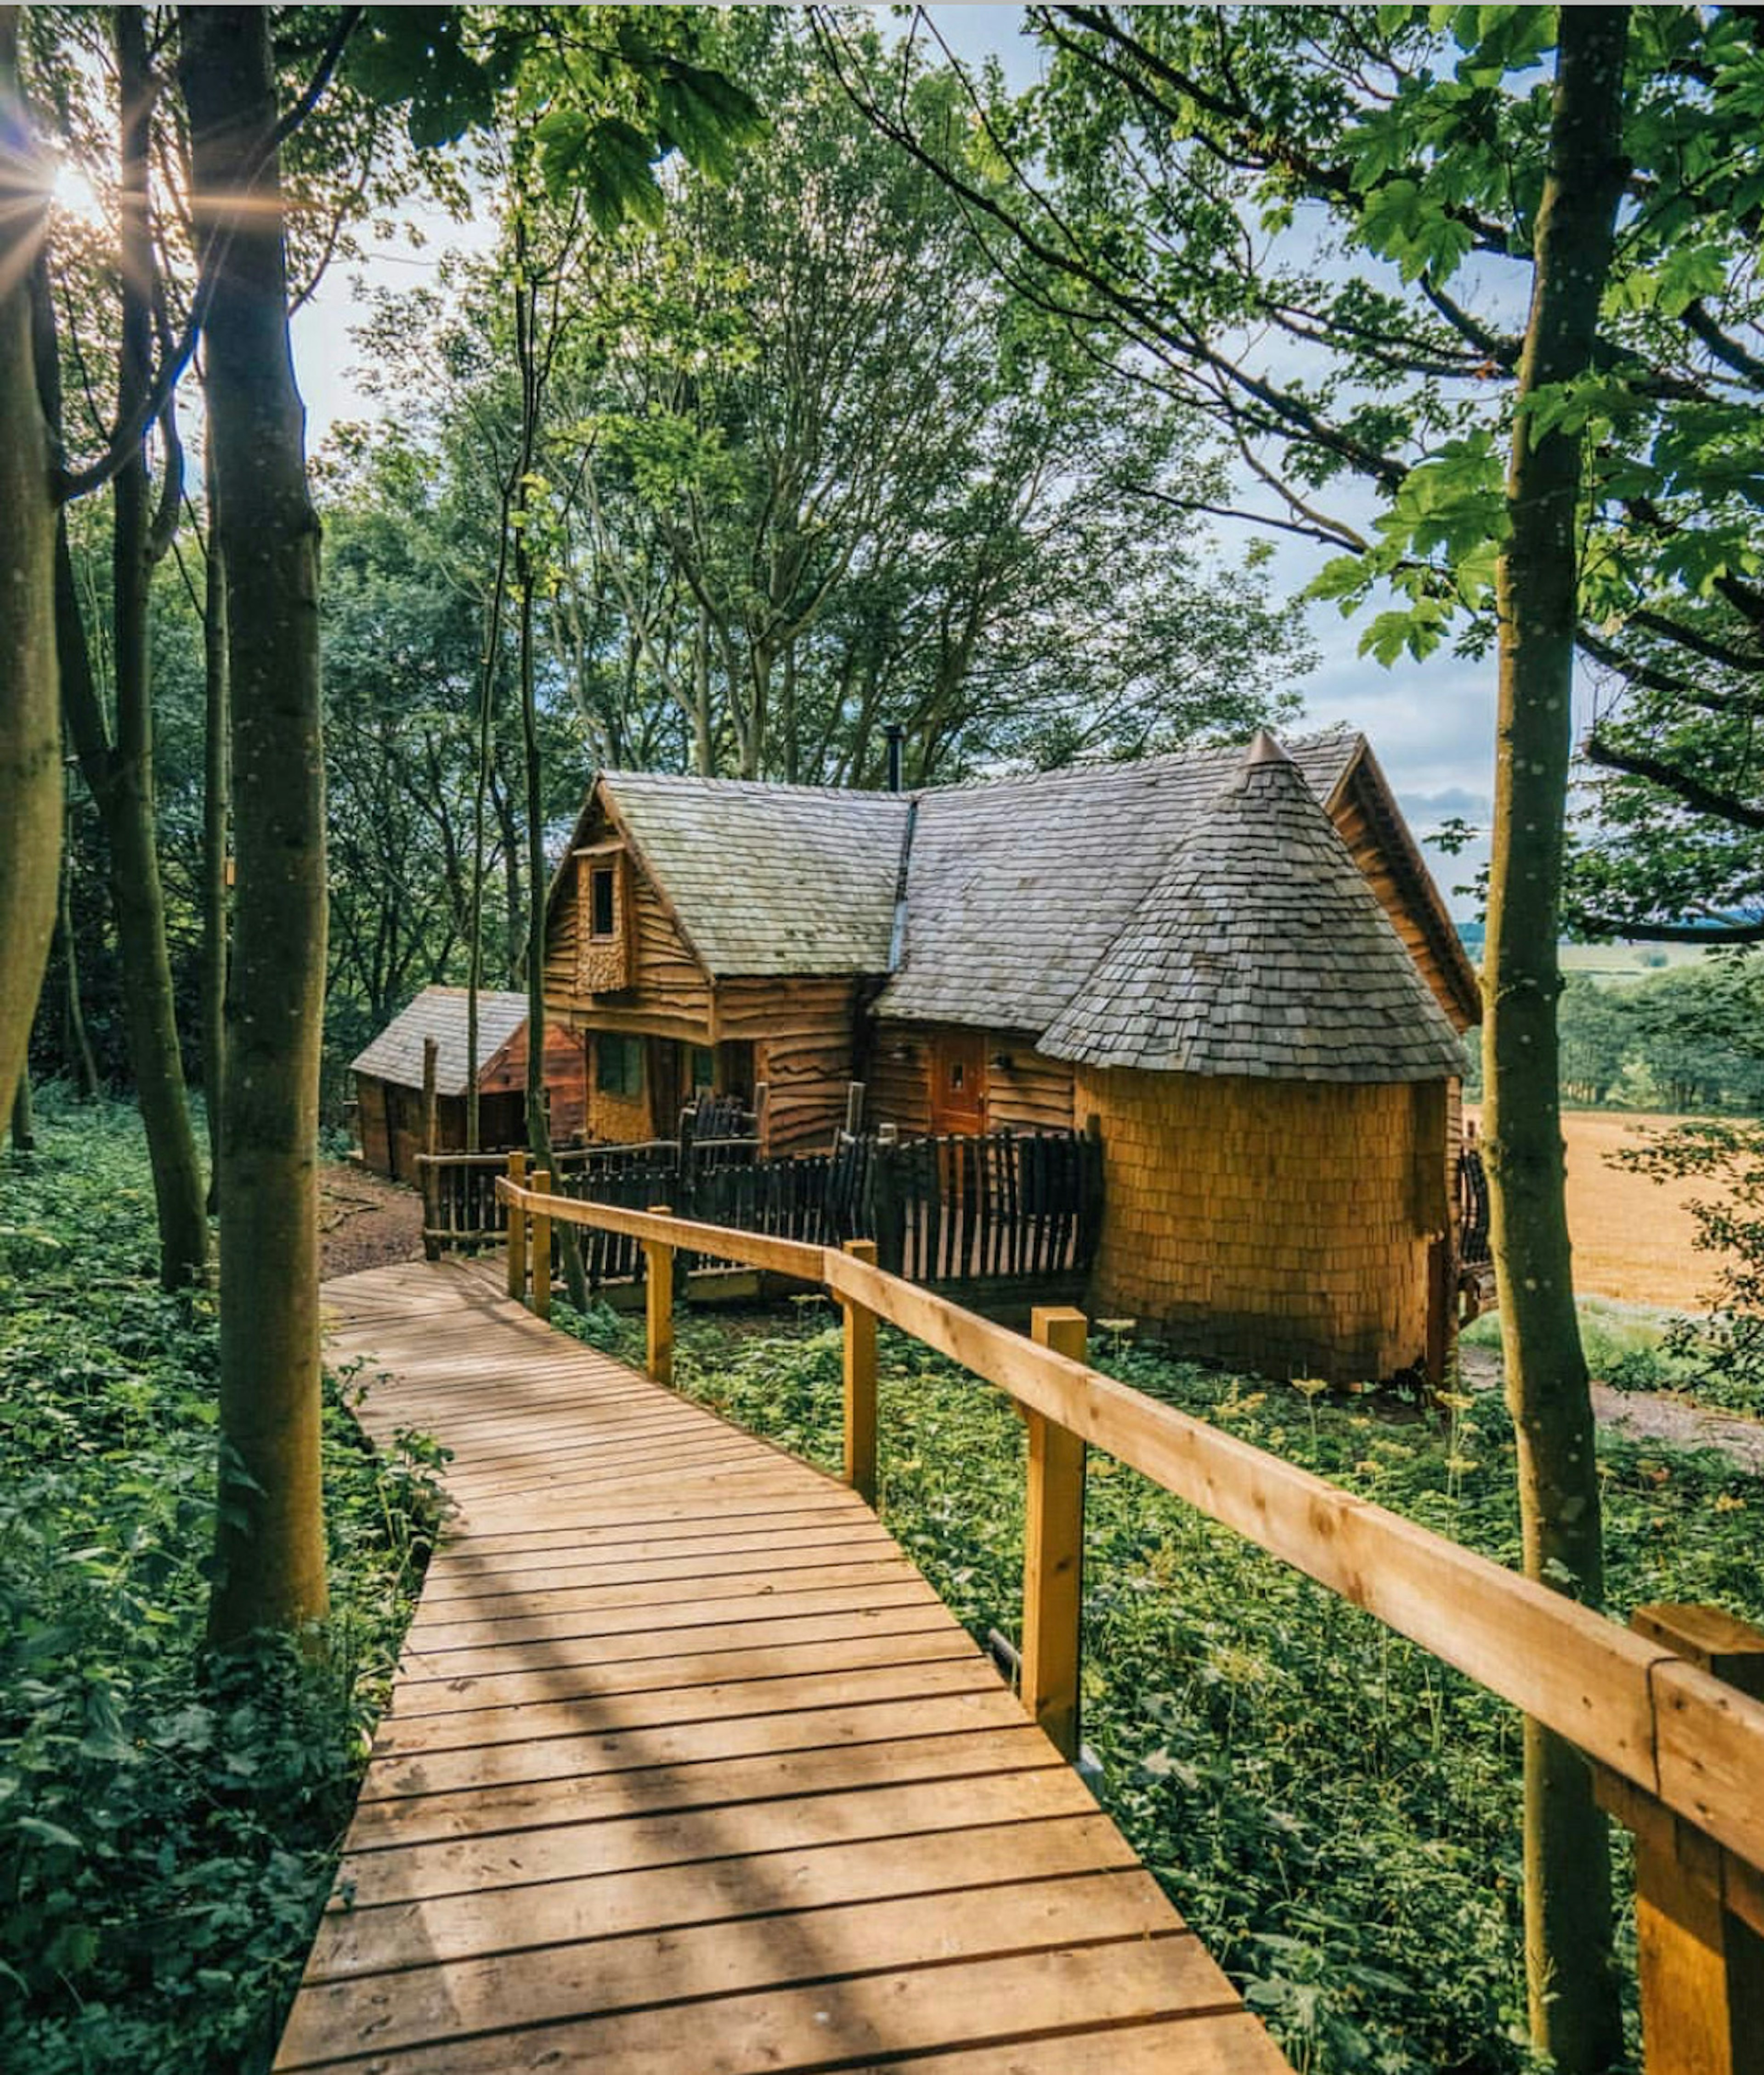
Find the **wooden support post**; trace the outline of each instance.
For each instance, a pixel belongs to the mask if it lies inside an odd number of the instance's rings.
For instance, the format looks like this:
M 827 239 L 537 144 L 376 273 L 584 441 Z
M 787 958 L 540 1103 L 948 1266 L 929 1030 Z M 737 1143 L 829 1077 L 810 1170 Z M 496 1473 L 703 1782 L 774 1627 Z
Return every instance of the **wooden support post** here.
M 1086 1444 L 1078 1435 L 1037 1412 L 1028 1414 L 1028 1474 L 1025 1525 L 1021 1695 L 1024 1706 L 1066 1757 L 1076 1760 L 1079 1747 L 1079 1676 Z M 1032 1312 L 1032 1337 L 1054 1352 L 1082 1361 L 1086 1358 L 1087 1323 L 1083 1312 L 1066 1307 L 1036 1307 Z
M 433 1036 L 425 1038 L 424 1043 L 423 1104 L 424 1151 L 429 1162 L 418 1163 L 423 1211 L 424 1256 L 430 1261 L 440 1258 L 438 1203 L 439 1193 L 433 1160 L 438 1149 L 438 1104 L 437 1100 L 438 1041 Z
M 843 1300 L 843 1410 L 844 1480 L 873 1508 L 877 1497 L 877 1321 L 874 1311 L 849 1300 Z M 873 1240 L 859 1239 L 846 1242 L 843 1251 L 855 1260 L 875 1265 L 878 1248 Z
M 861 1133 L 866 1090 L 864 1083 L 855 1081 L 847 1085 L 844 1130 L 847 1135 L 855 1137 Z
M 532 1307 L 538 1317 L 549 1319 L 553 1269 L 552 1220 L 548 1212 L 535 1212 L 532 1216 Z M 546 1195 L 552 1192 L 552 1176 L 549 1170 L 540 1170 L 532 1174 L 530 1187 L 533 1192 Z
M 1758 1907 L 1764 1878 L 1646 1793 L 1601 1767 L 1598 1775 L 1600 1801 L 1635 1832 L 1637 1926 L 1644 2067 L 1647 2075 L 1764 2075 L 1764 1911 Z M 1764 1631 L 1717 1610 L 1698 1606 L 1659 1605 L 1636 1609 L 1630 1626 L 1650 1640 L 1756 1698 L 1764 1697 Z
M 524 1302 L 526 1295 L 528 1215 L 523 1206 L 511 1202 L 507 1207 L 507 1295 L 515 1301 Z M 516 1150 L 507 1156 L 507 1175 L 511 1184 L 517 1188 L 525 1187 L 526 1155 Z
M 665 1385 L 671 1385 L 673 1355 L 673 1246 L 657 1241 L 645 1240 L 646 1271 L 647 1372 L 652 1380 Z M 651 1206 L 650 1215 L 661 1216 L 672 1215 L 669 1206 Z

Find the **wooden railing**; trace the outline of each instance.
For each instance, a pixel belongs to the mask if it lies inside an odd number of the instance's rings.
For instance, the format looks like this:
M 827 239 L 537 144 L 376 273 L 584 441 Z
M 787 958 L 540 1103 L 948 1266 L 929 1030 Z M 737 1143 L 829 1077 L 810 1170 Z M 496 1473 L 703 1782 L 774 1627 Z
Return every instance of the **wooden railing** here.
M 496 1184 L 509 1214 L 508 1294 L 525 1297 L 528 1260 L 548 1261 L 553 1220 L 619 1233 L 643 1245 L 648 1257 L 648 1363 L 658 1381 L 672 1379 L 673 1253 L 681 1248 L 824 1284 L 844 1308 L 844 1456 L 847 1480 L 873 1504 L 876 1489 L 876 1321 L 886 1321 L 1005 1392 L 1029 1425 L 1021 1685 L 1023 1704 L 1069 1757 L 1077 1754 L 1085 1448 L 1095 1446 L 1364 1610 L 1576 1746 L 1593 1762 L 1605 1805 L 1637 1832 L 1642 2008 L 1650 2075 L 1757 2070 L 1764 1981 L 1764 1633 L 1703 1608 L 1642 1609 L 1628 1630 L 1533 1580 L 1087 1365 L 1084 1316 L 1066 1307 L 1037 1309 L 1029 1339 L 878 1268 L 866 1240 L 839 1249 L 554 1195 L 544 1174 L 526 1183 L 519 1172 Z M 549 1278 L 538 1278 L 532 1301 L 542 1316 L 549 1310 Z

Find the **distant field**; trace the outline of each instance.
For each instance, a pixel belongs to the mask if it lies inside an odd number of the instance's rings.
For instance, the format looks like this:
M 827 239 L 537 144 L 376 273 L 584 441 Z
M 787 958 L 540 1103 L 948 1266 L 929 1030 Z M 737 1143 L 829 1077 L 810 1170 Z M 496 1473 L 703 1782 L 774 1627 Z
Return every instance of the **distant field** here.
M 1680 1121 L 1671 1116 L 1630 1113 L 1575 1112 L 1563 1116 L 1567 1166 L 1567 1203 L 1577 1294 L 1638 1303 L 1696 1308 L 1715 1279 L 1716 1258 L 1696 1252 L 1692 1243 L 1695 1228 L 1685 1201 L 1693 1195 L 1708 1193 L 1706 1183 L 1661 1184 L 1609 1165 L 1605 1156 L 1636 1143 L 1639 1132 Z M 1480 1112 L 1472 1104 L 1465 1113 L 1480 1124 Z
M 1625 981 L 1644 979 L 1655 972 L 1702 962 L 1707 956 L 1705 947 L 1694 944 L 1639 945 L 1611 943 L 1595 945 L 1563 945 L 1559 950 L 1560 962 L 1564 972 L 1587 974 L 1600 981 Z

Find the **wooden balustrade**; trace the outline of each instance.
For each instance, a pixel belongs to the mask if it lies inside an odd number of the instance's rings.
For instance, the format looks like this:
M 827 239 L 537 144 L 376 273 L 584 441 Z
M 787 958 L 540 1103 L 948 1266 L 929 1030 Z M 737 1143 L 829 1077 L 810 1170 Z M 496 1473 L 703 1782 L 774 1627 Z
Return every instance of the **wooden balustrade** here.
M 1064 1307 L 1038 1309 L 1029 1340 L 878 1267 L 866 1241 L 839 1249 L 549 1195 L 549 1177 L 511 1174 L 496 1185 L 509 1212 L 511 1291 L 530 1216 L 536 1310 L 545 1311 L 541 1274 L 553 1220 L 627 1234 L 649 1251 L 649 1369 L 665 1381 L 672 1366 L 672 1256 L 679 1247 L 826 1285 L 845 1313 L 846 1479 L 873 1503 L 876 1485 L 875 1330 L 884 1319 L 1006 1393 L 1025 1414 L 1029 1431 L 1021 1687 L 1025 1705 L 1069 1756 L 1078 1751 L 1084 1459 L 1095 1446 L 1323 1584 L 1576 1745 L 1596 1764 L 1606 1804 L 1638 1833 L 1640 1963 L 1650 2075 L 1764 2075 L 1764 1634 L 1704 1609 L 1642 1609 L 1629 1630 L 1538 1583 L 1087 1366 L 1083 1315 Z

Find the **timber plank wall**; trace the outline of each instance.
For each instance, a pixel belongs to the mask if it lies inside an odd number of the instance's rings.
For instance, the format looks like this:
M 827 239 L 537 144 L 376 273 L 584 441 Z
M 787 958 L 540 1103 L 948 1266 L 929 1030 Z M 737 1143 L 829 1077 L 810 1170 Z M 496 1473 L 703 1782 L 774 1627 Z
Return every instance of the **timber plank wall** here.
M 1286 2065 L 1084 1787 L 868 1508 L 847 1489 L 534 1320 L 469 1268 L 419 1264 L 371 1271 L 326 1286 L 333 1358 L 363 1358 L 368 1431 L 419 1425 L 453 1449 L 453 1527 L 431 1569 L 328 1907 L 283 2040 L 276 2069 L 352 2069 L 371 2075 L 590 2069 L 602 2075 L 744 2075 L 744 2071 L 937 2068 L 950 2075 L 1278 2075 Z

